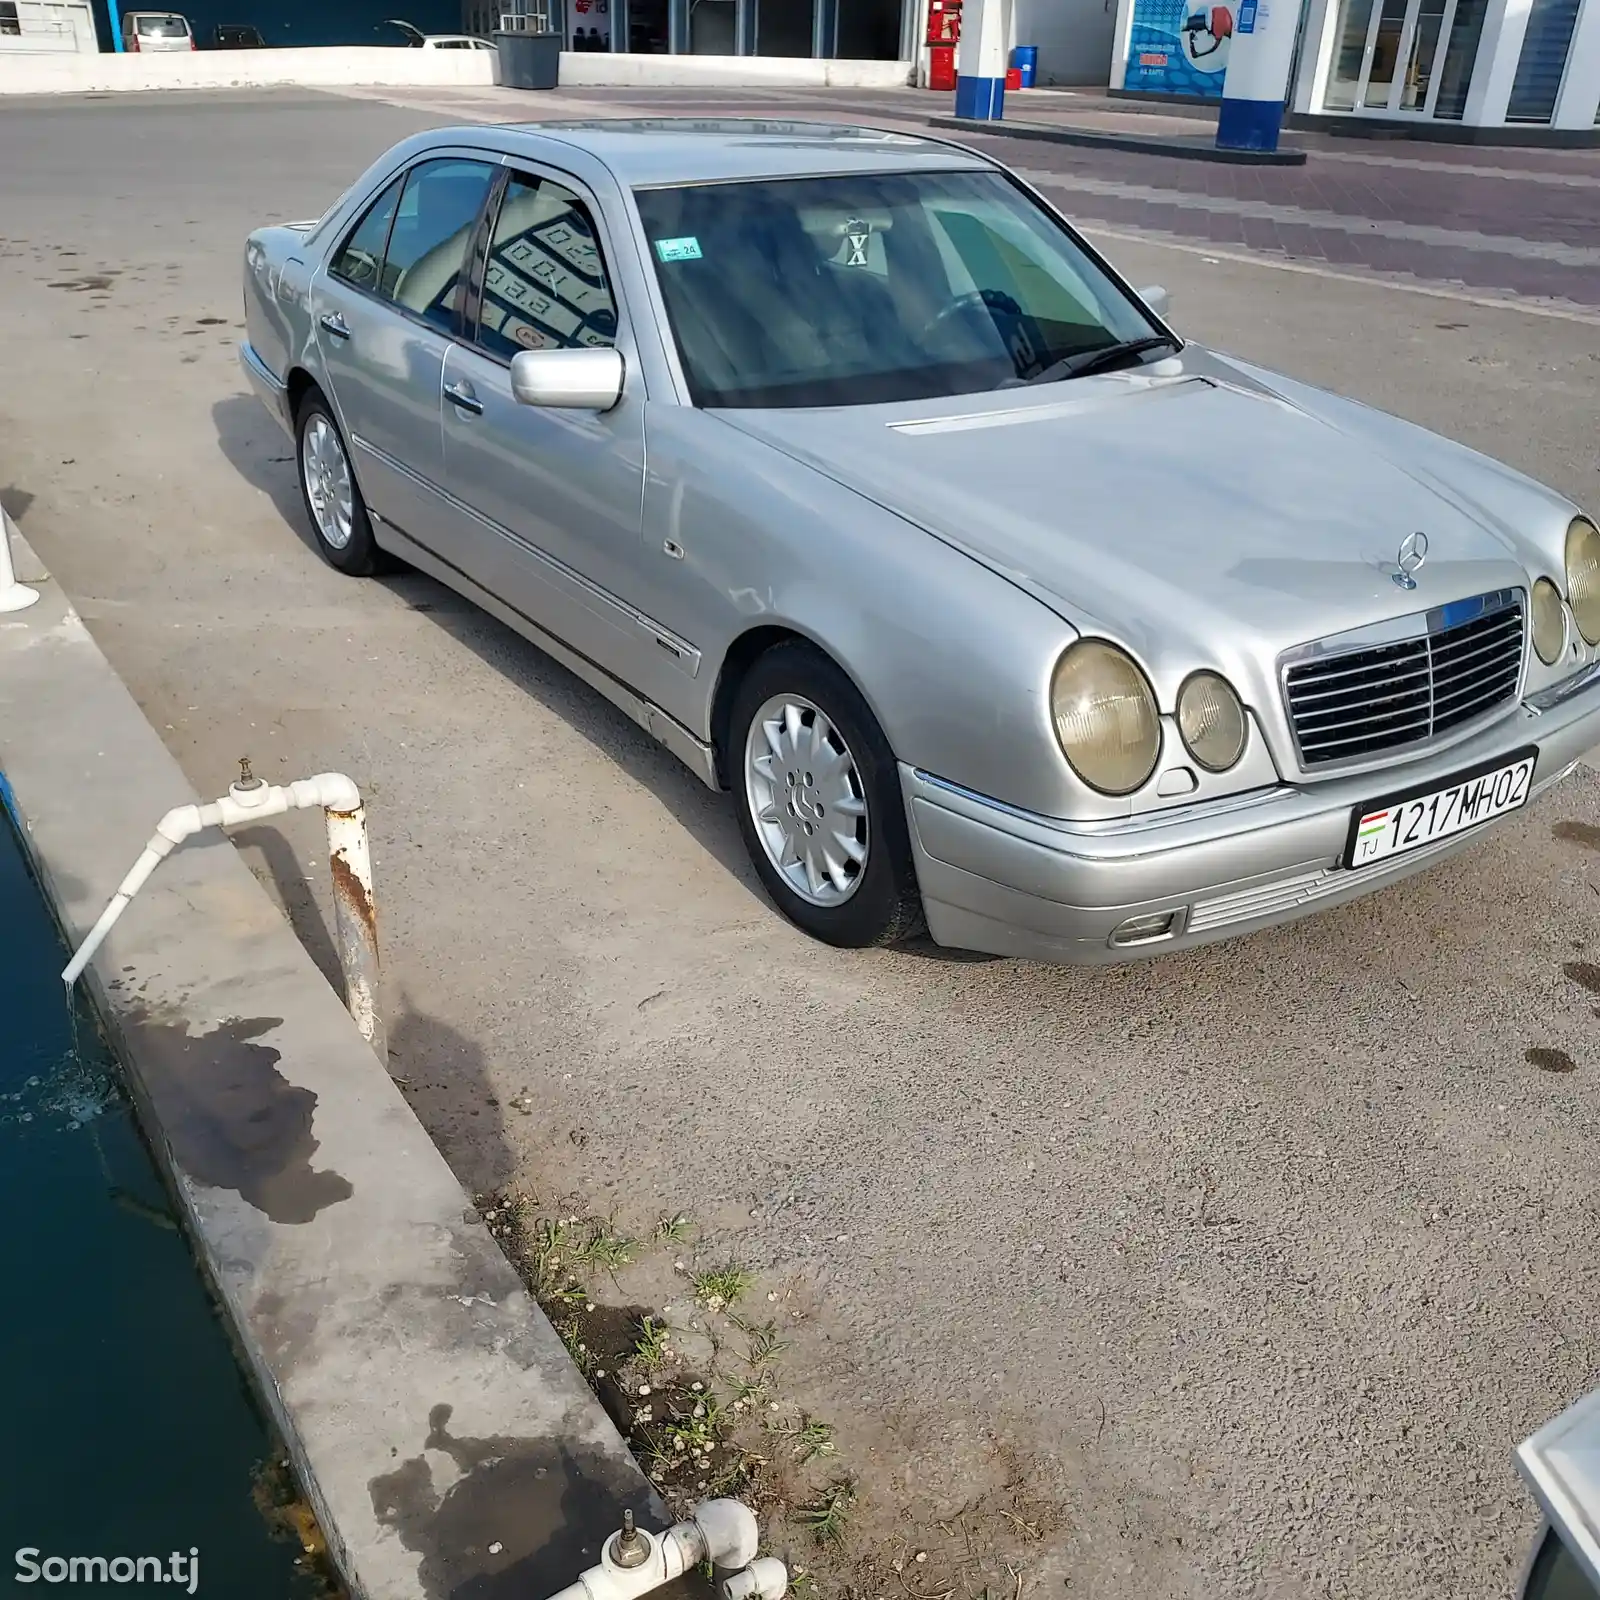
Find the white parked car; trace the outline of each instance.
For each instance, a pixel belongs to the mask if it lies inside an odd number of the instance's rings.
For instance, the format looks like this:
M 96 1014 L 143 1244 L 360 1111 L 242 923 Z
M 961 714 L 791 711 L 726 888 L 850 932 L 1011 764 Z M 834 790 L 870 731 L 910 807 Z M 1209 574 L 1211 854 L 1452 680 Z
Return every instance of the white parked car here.
M 141 10 L 122 13 L 121 24 L 123 50 L 130 52 L 154 52 L 191 51 L 197 48 L 192 29 L 187 18 L 179 13 Z
M 399 19 L 388 19 L 389 25 L 399 28 L 406 36 L 407 45 L 414 48 L 437 49 L 495 50 L 496 46 L 490 40 L 475 36 L 462 34 L 424 34 L 409 23 Z

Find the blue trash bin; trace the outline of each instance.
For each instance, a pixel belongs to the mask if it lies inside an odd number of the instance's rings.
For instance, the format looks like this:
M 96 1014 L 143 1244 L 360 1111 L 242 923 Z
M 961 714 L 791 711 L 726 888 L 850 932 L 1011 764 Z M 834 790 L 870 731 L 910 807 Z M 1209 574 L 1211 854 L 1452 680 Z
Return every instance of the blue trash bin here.
M 1038 52 L 1038 46 L 1015 46 L 1012 52 L 1010 65 L 1020 73 L 1020 86 L 1025 89 L 1033 87 L 1035 83 Z

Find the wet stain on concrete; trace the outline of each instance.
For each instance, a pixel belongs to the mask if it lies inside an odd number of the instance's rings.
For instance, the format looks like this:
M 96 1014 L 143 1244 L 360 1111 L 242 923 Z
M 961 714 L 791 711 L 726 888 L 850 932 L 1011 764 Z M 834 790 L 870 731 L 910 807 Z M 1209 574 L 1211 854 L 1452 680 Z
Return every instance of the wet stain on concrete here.
M 275 1291 L 268 1291 L 259 1296 L 248 1315 L 251 1330 L 274 1377 L 280 1384 L 293 1373 L 303 1355 L 311 1348 L 317 1336 L 321 1314 L 326 1308 L 329 1297 L 301 1289 L 292 1301 Z
M 395 1531 L 407 1549 L 420 1555 L 419 1580 L 429 1600 L 522 1600 L 555 1592 L 598 1561 L 601 1541 L 619 1524 L 625 1506 L 650 1523 L 647 1500 L 636 1477 L 615 1457 L 588 1446 L 556 1438 L 458 1437 L 448 1431 L 453 1407 L 441 1404 L 432 1408 L 424 1450 L 446 1455 L 458 1475 L 441 1490 L 426 1453 L 408 1459 L 368 1483 L 377 1520 Z
M 199 1185 L 233 1191 L 278 1224 L 308 1224 L 323 1208 L 350 1198 L 354 1189 L 341 1175 L 311 1165 L 319 1144 L 312 1132 L 317 1098 L 312 1091 L 290 1084 L 278 1070 L 279 1050 L 253 1041 L 281 1026 L 282 1018 L 231 1018 L 202 1033 L 191 1034 L 187 1024 L 144 1013 L 130 1018 L 127 1045 L 141 1072 L 177 1166 Z
M 1578 821 L 1563 821 L 1553 826 L 1552 835 L 1558 840 L 1575 843 L 1595 851 L 1600 851 L 1600 826 Z
M 1532 1047 L 1525 1052 L 1525 1060 L 1531 1065 L 1543 1071 L 1555 1073 L 1569 1073 L 1576 1070 L 1576 1064 L 1567 1053 L 1558 1049 L 1542 1047 Z
M 1592 994 L 1600 994 L 1600 966 L 1589 962 L 1571 961 L 1563 964 L 1562 970 L 1567 978 Z
M 96 274 L 74 279 L 49 282 L 48 287 L 79 293 L 91 291 L 108 291 L 112 285 L 112 275 L 104 274 Z

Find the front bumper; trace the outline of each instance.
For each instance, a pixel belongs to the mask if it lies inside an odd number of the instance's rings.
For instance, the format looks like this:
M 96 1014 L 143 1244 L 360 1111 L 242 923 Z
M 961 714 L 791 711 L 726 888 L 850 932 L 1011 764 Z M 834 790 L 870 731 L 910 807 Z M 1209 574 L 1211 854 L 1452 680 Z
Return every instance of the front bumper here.
M 1531 798 L 1547 790 L 1600 741 L 1600 669 L 1591 668 L 1558 690 L 1541 709 L 1528 703 L 1468 742 L 1376 773 L 1299 787 L 1289 786 L 1107 823 L 1070 823 L 1022 812 L 904 764 L 900 768 L 918 877 L 931 936 L 942 946 L 1069 964 L 1108 964 L 1137 960 L 1267 928 L 1372 893 L 1470 846 L 1502 817 L 1381 865 L 1352 871 L 1342 865 L 1353 809 L 1399 791 L 1447 780 L 1476 765 L 1535 745 L 1539 749 Z M 1113 940 L 1132 919 L 1161 917 L 1173 913 L 1168 930 L 1133 944 Z

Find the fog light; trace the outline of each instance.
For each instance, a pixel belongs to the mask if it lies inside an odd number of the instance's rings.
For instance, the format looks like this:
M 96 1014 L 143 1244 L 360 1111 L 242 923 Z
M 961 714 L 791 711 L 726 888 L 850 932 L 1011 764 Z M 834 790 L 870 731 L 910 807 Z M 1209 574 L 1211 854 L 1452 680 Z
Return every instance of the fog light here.
M 1170 937 L 1176 930 L 1181 911 L 1173 910 L 1161 913 L 1148 914 L 1127 919 L 1114 930 L 1108 942 L 1113 946 L 1123 946 L 1146 943 Z

